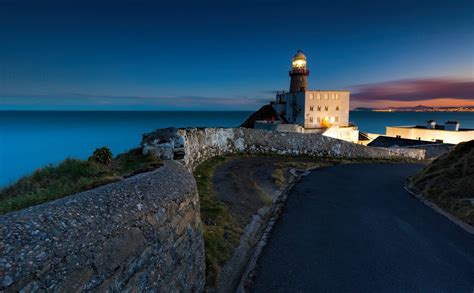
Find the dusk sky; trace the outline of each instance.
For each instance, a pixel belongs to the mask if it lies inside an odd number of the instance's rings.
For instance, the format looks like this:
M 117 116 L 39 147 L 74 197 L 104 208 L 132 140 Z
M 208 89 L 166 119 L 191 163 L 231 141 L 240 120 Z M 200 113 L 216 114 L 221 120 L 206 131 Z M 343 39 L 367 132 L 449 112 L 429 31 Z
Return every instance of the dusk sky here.
M 343 89 L 351 91 L 351 107 L 365 106 L 372 107 L 422 105 L 445 106 L 474 105 L 474 1 L 269 1 L 139 1 L 44 1 L 0 0 L 0 109 L 101 109 L 142 110 L 254 110 L 274 98 L 274 91 L 289 89 L 288 72 L 292 57 L 299 48 L 308 56 L 310 89 Z

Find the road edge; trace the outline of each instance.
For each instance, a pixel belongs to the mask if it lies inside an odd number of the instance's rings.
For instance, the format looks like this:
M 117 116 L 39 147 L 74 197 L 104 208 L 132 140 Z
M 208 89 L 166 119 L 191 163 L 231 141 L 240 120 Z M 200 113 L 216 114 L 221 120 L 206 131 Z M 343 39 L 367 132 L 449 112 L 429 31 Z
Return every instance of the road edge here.
M 442 215 L 461 228 L 467 232 L 473 235 L 474 235 L 474 227 L 460 220 L 450 213 L 440 207 L 434 203 L 422 197 L 421 194 L 416 192 L 408 186 L 406 180 L 403 186 L 403 188 L 413 197 L 417 199 L 425 205 L 430 208 Z
M 263 230 L 258 242 L 253 249 L 254 250 L 240 279 L 236 292 L 241 293 L 247 292 L 246 288 L 250 285 L 255 274 L 257 263 L 262 253 L 264 248 L 267 244 L 270 234 L 282 211 L 290 192 L 297 182 L 309 174 L 311 170 L 301 170 L 291 169 L 290 172 L 292 176 L 292 179 L 288 185 L 284 189 L 275 200 L 271 210 L 271 216 Z

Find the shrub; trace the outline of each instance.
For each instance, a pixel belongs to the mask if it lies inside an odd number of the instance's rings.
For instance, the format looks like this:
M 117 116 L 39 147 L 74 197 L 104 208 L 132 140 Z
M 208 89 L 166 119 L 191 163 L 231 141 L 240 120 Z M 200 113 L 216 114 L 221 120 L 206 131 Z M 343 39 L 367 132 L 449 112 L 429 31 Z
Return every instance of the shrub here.
M 89 157 L 89 160 L 103 165 L 107 165 L 112 162 L 113 156 L 111 151 L 110 150 L 107 146 L 105 146 L 101 148 L 97 148 L 93 153 L 91 157 Z

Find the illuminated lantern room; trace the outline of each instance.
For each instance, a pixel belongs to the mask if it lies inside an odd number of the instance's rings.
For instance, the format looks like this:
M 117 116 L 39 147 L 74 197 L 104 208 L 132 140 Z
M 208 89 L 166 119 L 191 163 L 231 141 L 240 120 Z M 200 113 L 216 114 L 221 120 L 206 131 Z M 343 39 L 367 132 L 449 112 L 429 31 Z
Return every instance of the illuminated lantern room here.
M 291 78 L 290 83 L 290 93 L 301 92 L 305 92 L 307 89 L 307 76 L 309 75 L 309 71 L 307 68 L 307 60 L 305 55 L 302 50 L 298 50 L 294 56 L 292 62 L 292 68 L 289 73 Z
M 292 64 L 292 68 L 294 69 L 306 69 L 306 57 L 304 53 L 300 50 L 299 49 L 293 58 Z

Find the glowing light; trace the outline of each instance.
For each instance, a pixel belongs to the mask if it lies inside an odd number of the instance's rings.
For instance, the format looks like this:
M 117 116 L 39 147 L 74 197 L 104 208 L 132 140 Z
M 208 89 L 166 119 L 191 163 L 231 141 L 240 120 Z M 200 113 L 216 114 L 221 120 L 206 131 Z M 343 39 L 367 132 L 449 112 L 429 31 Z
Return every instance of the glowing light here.
M 334 117 L 330 117 L 330 122 L 333 123 L 334 123 L 335 119 Z
M 306 66 L 306 60 L 302 59 L 296 59 L 292 61 L 293 68 L 305 68 Z

